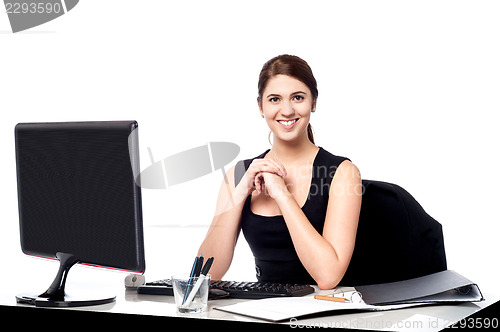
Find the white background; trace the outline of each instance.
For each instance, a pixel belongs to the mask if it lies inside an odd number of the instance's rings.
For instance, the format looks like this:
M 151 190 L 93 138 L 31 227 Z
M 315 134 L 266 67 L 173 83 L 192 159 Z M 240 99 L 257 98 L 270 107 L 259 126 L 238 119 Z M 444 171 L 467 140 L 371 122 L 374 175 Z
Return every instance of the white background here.
M 6 13 L 0 12 L 0 79 L 2 207 L 0 239 L 2 276 L 17 281 L 15 292 L 23 292 L 21 281 L 29 280 L 43 288 L 51 282 L 58 265 L 24 256 L 21 252 L 19 239 L 14 142 L 14 126 L 19 122 L 93 120 L 137 120 L 140 124 L 141 168 L 149 166 L 148 146 L 157 159 L 214 141 L 231 141 L 241 146 L 240 159 L 256 156 L 269 147 L 267 126 L 259 115 L 256 102 L 258 74 L 263 63 L 275 55 L 286 53 L 298 55 L 308 61 L 318 81 L 319 95 L 317 110 L 311 120 L 317 144 L 335 154 L 349 157 L 361 170 L 363 178 L 397 183 L 412 193 L 428 212 L 443 225 L 448 267 L 477 282 L 483 290 L 500 297 L 498 281 L 499 226 L 498 199 L 500 159 L 498 155 L 498 112 L 500 108 L 500 4 L 496 1 L 181 1 L 82 0 L 73 10 L 56 20 L 23 32 L 12 34 Z M 215 202 L 222 174 L 216 173 L 164 190 L 143 190 L 143 200 L 146 250 L 146 279 L 151 280 L 169 277 L 174 273 L 188 271 L 214 213 Z M 255 280 L 253 257 L 241 236 L 234 260 L 225 280 Z M 68 282 L 83 277 L 122 281 L 125 275 L 75 267 Z

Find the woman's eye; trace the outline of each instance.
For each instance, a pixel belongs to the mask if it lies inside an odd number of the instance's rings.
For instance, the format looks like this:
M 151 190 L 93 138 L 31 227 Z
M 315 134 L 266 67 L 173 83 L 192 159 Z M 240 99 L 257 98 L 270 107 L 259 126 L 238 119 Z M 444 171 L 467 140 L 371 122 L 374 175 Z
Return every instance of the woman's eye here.
M 279 101 L 279 98 L 277 97 L 273 97 L 269 99 L 270 102 L 275 103 Z
M 297 101 L 301 101 L 304 100 L 304 97 L 300 95 L 297 95 L 293 97 L 293 100 Z

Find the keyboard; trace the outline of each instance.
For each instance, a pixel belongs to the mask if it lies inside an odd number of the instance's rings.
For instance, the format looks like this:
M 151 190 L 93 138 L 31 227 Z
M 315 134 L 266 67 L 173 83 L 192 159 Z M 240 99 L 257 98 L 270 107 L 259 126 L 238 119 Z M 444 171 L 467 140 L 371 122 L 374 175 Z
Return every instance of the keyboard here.
M 301 284 L 271 283 L 269 282 L 250 282 L 222 281 L 212 280 L 210 283 L 210 294 L 215 298 L 221 292 L 225 292 L 227 296 L 231 298 L 252 299 L 259 299 L 273 297 L 298 297 L 313 293 L 315 290 L 311 285 Z M 147 283 L 138 287 L 136 291 L 140 294 L 161 295 L 173 296 L 173 290 L 171 278 Z

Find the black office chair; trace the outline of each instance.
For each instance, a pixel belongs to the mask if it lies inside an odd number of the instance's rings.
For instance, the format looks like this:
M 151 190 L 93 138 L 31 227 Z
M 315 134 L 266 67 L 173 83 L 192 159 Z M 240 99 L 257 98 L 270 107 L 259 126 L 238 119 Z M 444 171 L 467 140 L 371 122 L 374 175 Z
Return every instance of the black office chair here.
M 362 180 L 364 190 L 355 246 L 351 262 L 340 284 L 351 286 L 384 283 L 408 279 L 446 270 L 447 268 L 442 229 L 441 224 L 426 213 L 422 207 L 406 190 L 395 184 L 369 180 Z

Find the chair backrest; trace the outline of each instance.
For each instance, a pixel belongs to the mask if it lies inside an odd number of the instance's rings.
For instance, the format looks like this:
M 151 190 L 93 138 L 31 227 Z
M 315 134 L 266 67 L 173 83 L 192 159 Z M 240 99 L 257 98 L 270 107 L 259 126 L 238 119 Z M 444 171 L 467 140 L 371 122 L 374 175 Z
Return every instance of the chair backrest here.
M 391 282 L 418 277 L 447 269 L 442 229 L 441 224 L 427 214 L 420 204 L 405 190 L 398 185 L 379 181 L 362 180 L 364 190 L 355 247 L 350 264 L 341 284 L 352 286 Z

